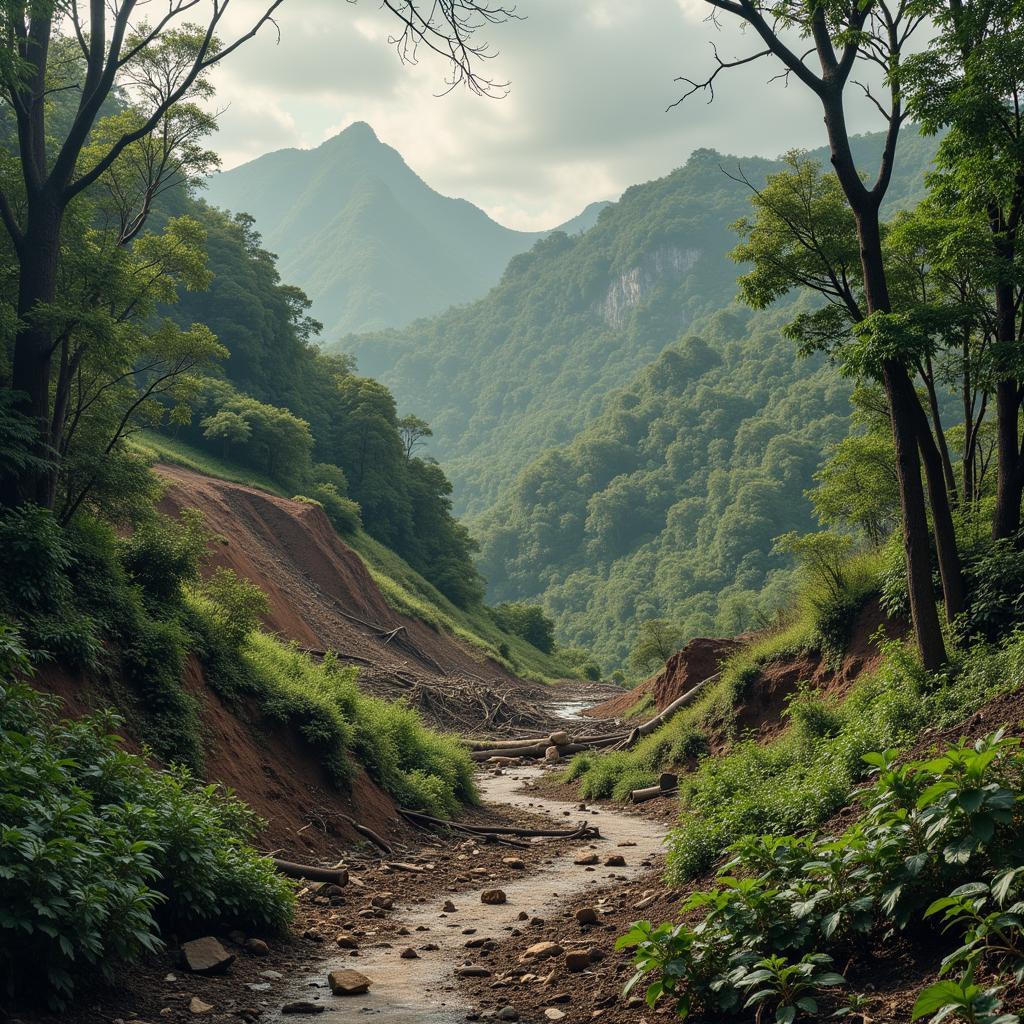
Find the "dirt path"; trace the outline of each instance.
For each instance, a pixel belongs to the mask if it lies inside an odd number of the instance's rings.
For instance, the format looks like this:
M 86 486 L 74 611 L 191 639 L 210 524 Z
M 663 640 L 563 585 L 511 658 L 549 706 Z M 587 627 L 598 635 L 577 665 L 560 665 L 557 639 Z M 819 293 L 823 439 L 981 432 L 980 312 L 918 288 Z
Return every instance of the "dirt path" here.
M 559 913 L 589 891 L 623 885 L 650 870 L 651 859 L 661 851 L 665 830 L 661 824 L 602 808 L 587 815 L 600 830 L 602 839 L 589 844 L 600 857 L 597 868 L 574 864 L 580 848 L 561 847 L 549 841 L 551 851 L 539 870 L 534 870 L 501 884 L 508 901 L 500 905 L 484 905 L 480 893 L 493 885 L 455 887 L 418 903 L 396 905 L 392 922 L 410 934 L 363 947 L 357 960 L 338 952 L 319 964 L 315 973 L 298 979 L 281 994 L 284 1003 L 295 1000 L 319 1001 L 348 1020 L 366 1019 L 385 1024 L 445 1024 L 465 1020 L 476 1008 L 458 988 L 456 970 L 469 964 L 494 974 L 512 965 L 490 962 L 490 951 L 481 947 L 467 948 L 467 942 L 503 941 L 520 934 L 523 950 L 536 941 L 530 926 Z M 511 774 L 482 776 L 480 787 L 484 801 L 551 816 L 554 827 L 563 827 L 569 803 L 519 792 L 523 783 L 541 775 L 541 769 L 522 768 Z M 374 982 L 368 994 L 342 998 L 332 997 L 325 983 L 329 970 L 356 968 Z M 611 854 L 622 854 L 626 865 L 612 868 L 599 866 Z M 419 952 L 417 959 L 403 959 L 400 954 L 408 946 Z M 442 909 L 447 897 L 457 909 L 447 914 Z M 269 1020 L 295 1020 L 276 1013 Z M 576 819 L 583 813 L 573 809 Z

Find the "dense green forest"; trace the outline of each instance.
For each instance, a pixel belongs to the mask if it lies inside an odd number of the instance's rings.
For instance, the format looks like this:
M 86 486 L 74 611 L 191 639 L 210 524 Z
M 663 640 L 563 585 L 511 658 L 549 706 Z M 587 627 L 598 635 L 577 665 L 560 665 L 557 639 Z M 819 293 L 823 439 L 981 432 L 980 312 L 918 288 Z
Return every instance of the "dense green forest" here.
M 779 332 L 789 310 L 760 314 L 734 307 L 709 317 L 694 334 L 668 349 L 629 386 L 610 397 L 599 415 L 569 445 L 549 451 L 531 463 L 505 493 L 494 512 L 478 521 L 483 542 L 481 564 L 497 599 L 540 597 L 556 618 L 561 637 L 594 650 L 603 664 L 621 664 L 635 639 L 636 622 L 665 616 L 681 624 L 683 635 L 731 635 L 767 618 L 787 599 L 793 560 L 774 549 L 775 538 L 791 530 L 810 531 L 814 526 L 812 505 L 803 497 L 822 461 L 824 446 L 847 434 L 849 387 L 822 358 L 798 364 Z
M 309 300 L 298 287 L 282 283 L 273 256 L 264 249 L 249 217 L 232 217 L 206 204 L 179 195 L 176 202 L 203 227 L 208 255 L 209 286 L 203 290 L 181 291 L 166 311 L 179 324 L 204 323 L 223 342 L 229 354 L 194 397 L 189 422 L 171 427 L 174 435 L 257 470 L 295 493 L 302 491 L 325 504 L 341 529 L 353 529 L 360 519 L 370 534 L 396 551 L 451 598 L 462 605 L 478 601 L 483 590 L 471 559 L 476 545 L 450 512 L 450 485 L 437 463 L 419 457 L 412 422 L 400 417 L 392 394 L 376 381 L 356 375 L 350 359 L 322 354 L 316 342 L 320 325 L 309 316 Z
M 690 332 L 698 317 L 720 311 L 735 298 L 737 269 L 727 255 L 738 239 L 729 226 L 749 210 L 750 188 L 727 175 L 742 172 L 755 184 L 783 166 L 779 161 L 729 156 L 701 149 L 667 177 L 629 188 L 618 202 L 605 209 L 594 228 L 575 238 L 556 234 L 511 261 L 499 285 L 481 301 L 414 324 L 406 330 L 328 339 L 328 348 L 356 356 L 361 369 L 389 385 L 400 405 L 425 418 L 434 429 L 432 448 L 455 484 L 456 509 L 474 515 L 500 503 L 500 492 L 539 451 L 568 442 L 598 414 L 608 393 L 623 386 L 669 346 Z M 909 206 L 923 193 L 923 175 L 934 154 L 935 141 L 907 131 L 887 208 Z M 861 157 L 869 164 L 878 155 L 880 135 L 855 139 Z M 810 158 L 827 161 L 827 153 L 815 151 Z
M 268 248 L 277 254 L 283 278 L 301 287 L 312 298 L 314 315 L 325 324 L 325 336 L 330 339 L 347 332 L 402 326 L 417 317 L 437 313 L 454 304 L 476 300 L 497 282 L 511 257 L 529 248 L 543 233 L 515 231 L 497 223 L 468 201 L 441 196 L 420 179 L 395 149 L 379 141 L 370 126 L 359 121 L 313 150 L 281 150 L 211 177 L 206 185 L 209 202 L 223 209 L 253 216 Z M 571 234 L 585 229 L 595 220 L 602 204 L 593 204 L 559 229 Z
M 728 256 L 739 240 L 731 225 L 748 211 L 752 187 L 785 166 L 781 161 L 736 158 L 702 150 L 664 179 L 633 187 L 602 214 L 596 227 L 577 238 L 555 235 L 513 260 L 499 285 L 483 300 L 397 332 L 348 337 L 339 343 L 432 423 L 432 446 L 454 481 L 456 506 L 465 509 L 482 546 L 480 566 L 494 599 L 540 601 L 555 618 L 561 641 L 592 648 L 607 667 L 622 664 L 641 620 L 665 615 L 682 623 L 687 634 L 736 632 L 762 621 L 785 597 L 792 575 L 793 559 L 773 548 L 776 536 L 814 525 L 812 505 L 805 496 L 829 446 L 849 431 L 849 384 L 821 357 L 798 361 L 782 327 L 810 297 L 794 297 L 763 313 L 736 304 L 738 267 Z M 936 140 L 905 131 L 901 162 L 885 207 L 891 212 L 910 207 L 924 192 L 924 176 L 935 154 Z M 859 158 L 869 163 L 878 157 L 880 135 L 855 139 Z

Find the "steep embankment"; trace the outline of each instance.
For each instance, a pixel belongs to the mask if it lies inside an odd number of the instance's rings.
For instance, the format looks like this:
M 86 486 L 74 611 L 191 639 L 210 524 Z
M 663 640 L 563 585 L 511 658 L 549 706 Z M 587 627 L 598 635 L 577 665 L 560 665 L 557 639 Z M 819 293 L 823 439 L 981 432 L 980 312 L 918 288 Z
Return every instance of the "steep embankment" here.
M 167 486 L 160 509 L 173 516 L 188 508 L 198 509 L 215 537 L 204 572 L 226 567 L 262 588 L 271 607 L 264 625 L 269 630 L 313 653 L 333 650 L 344 661 L 360 668 L 360 687 L 390 698 L 407 697 L 442 726 L 455 724 L 444 713 L 469 686 L 486 699 L 496 692 L 537 695 L 547 688 L 518 680 L 500 665 L 443 632 L 436 632 L 419 620 L 399 615 L 389 606 L 359 556 L 340 540 L 320 507 L 279 498 L 258 489 L 230 483 L 178 467 L 162 465 L 156 469 Z M 188 656 L 181 684 L 197 708 L 203 731 L 204 778 L 231 787 L 270 824 L 262 841 L 295 855 L 328 856 L 355 837 L 350 817 L 387 836 L 398 828 L 393 800 L 364 772 L 355 773 L 350 792 L 339 792 L 316 750 L 293 729 L 270 717 L 256 699 L 244 696 L 227 702 L 211 687 L 198 657 Z M 99 707 L 116 706 L 126 717 L 124 732 L 129 746 L 138 751 L 147 739 L 145 709 L 137 707 L 137 697 L 113 674 L 94 679 L 51 666 L 44 664 L 33 679 L 37 688 L 61 696 L 65 713 L 78 716 Z
M 344 660 L 360 666 L 370 687 L 398 693 L 418 681 L 464 675 L 509 680 L 514 679 L 503 667 L 415 619 L 398 614 L 388 604 L 357 554 L 340 540 L 320 506 L 283 499 L 257 489 L 208 477 L 180 467 L 160 464 L 156 470 L 168 486 L 160 507 L 173 515 L 188 507 L 199 509 L 208 528 L 218 535 L 208 567 L 226 566 L 257 585 L 267 594 L 271 611 L 264 625 L 284 638 L 314 651 L 334 651 Z

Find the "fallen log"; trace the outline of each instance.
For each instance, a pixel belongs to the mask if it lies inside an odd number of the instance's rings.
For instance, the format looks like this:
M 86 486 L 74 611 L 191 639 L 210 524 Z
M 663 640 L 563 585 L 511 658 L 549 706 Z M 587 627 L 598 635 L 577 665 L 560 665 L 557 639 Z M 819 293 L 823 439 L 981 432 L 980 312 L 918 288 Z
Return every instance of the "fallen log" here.
M 349 883 L 348 869 L 324 868 L 292 862 L 273 857 L 272 859 L 275 869 L 280 873 L 289 877 L 298 878 L 310 881 L 323 882 L 344 886 Z
M 452 822 L 420 812 L 399 808 L 399 813 L 414 822 L 446 827 L 454 827 L 461 831 L 479 835 L 507 835 L 523 837 L 539 837 L 572 839 L 579 838 L 602 838 L 598 828 L 586 822 L 581 822 L 572 830 L 546 829 L 535 829 L 507 826 L 475 826 Z
M 630 793 L 630 802 L 635 804 L 665 796 L 670 796 L 678 794 L 678 779 L 676 775 L 669 773 L 663 773 L 657 785 L 635 789 Z
M 698 683 L 654 717 L 635 727 L 630 732 L 599 736 L 582 736 L 563 744 L 556 744 L 560 757 L 591 750 L 609 749 L 628 750 L 642 738 L 652 733 L 671 718 L 682 708 L 693 702 L 698 695 L 711 683 L 719 678 L 720 673 L 716 673 Z M 526 739 L 503 741 L 468 741 L 471 759 L 477 762 L 486 762 L 493 758 L 531 758 L 539 760 L 544 758 L 547 750 L 552 745 L 550 736 L 538 740 Z M 553 732 L 552 736 L 568 735 Z M 489 742 L 489 746 L 483 746 L 483 742 Z
M 512 747 L 498 747 L 482 750 L 470 750 L 470 758 L 477 762 L 487 762 L 491 757 L 511 758 L 524 757 L 542 759 L 551 743 L 546 739 L 535 742 L 531 742 Z M 592 738 L 589 742 L 574 742 L 556 747 L 561 757 L 590 750 L 601 749 L 613 746 L 624 739 L 624 735 L 616 735 Z

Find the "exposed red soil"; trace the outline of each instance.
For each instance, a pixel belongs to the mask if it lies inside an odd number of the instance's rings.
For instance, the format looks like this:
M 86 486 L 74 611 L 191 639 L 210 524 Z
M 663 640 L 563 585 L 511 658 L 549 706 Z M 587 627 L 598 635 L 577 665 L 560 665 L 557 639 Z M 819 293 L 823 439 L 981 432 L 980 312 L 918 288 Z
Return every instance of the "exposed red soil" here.
M 658 711 L 662 710 L 694 686 L 717 672 L 726 658 L 744 645 L 742 638 L 694 638 L 668 660 L 664 669 L 638 686 L 588 710 L 585 714 L 595 718 L 615 718 L 623 716 L 646 696 L 651 696 Z
M 767 665 L 762 668 L 756 681 L 749 686 L 742 702 L 735 710 L 736 734 L 753 734 L 760 740 L 771 739 L 785 728 L 786 720 L 783 714 L 789 699 L 804 683 L 820 692 L 842 698 L 862 674 L 872 671 L 880 664 L 882 653 L 877 639 L 880 634 L 890 639 L 900 639 L 907 634 L 907 624 L 889 618 L 881 608 L 877 598 L 872 598 L 861 610 L 851 630 L 842 659 L 837 665 L 826 655 L 819 653 L 808 654 Z
M 223 565 L 256 584 L 268 595 L 271 610 L 265 625 L 290 640 L 316 650 L 329 649 L 358 661 L 367 660 L 384 673 L 398 671 L 444 675 L 463 673 L 513 679 L 503 666 L 467 649 L 450 635 L 438 634 L 421 621 L 402 616 L 390 608 L 358 555 L 342 542 L 319 506 L 283 499 L 257 489 L 208 477 L 177 466 L 157 465 L 156 471 L 168 486 L 160 508 L 171 515 L 188 508 L 199 509 L 207 526 L 219 536 L 212 547 L 209 570 Z
M 296 860 L 336 861 L 343 850 L 362 840 L 346 819 L 351 817 L 387 838 L 408 833 L 398 816 L 393 801 L 362 770 L 357 772 L 347 793 L 334 788 L 316 754 L 299 736 L 266 719 L 253 699 L 229 706 L 206 684 L 201 664 L 191 655 L 186 661 L 183 685 L 199 706 L 205 760 L 203 779 L 231 788 L 269 824 L 259 839 L 265 850 L 279 850 Z M 36 688 L 62 698 L 61 714 L 74 718 L 111 705 L 126 710 L 126 726 L 121 732 L 128 750 L 140 752 L 146 724 L 131 711 L 131 696 L 118 691 L 116 682 L 105 683 L 69 674 L 48 664 L 30 680 Z

